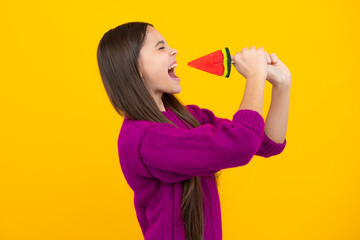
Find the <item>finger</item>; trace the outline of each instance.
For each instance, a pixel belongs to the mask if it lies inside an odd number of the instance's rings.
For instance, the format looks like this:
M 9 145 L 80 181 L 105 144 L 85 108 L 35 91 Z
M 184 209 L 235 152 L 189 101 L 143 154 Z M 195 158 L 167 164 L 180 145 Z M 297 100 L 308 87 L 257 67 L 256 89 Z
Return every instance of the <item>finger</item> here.
M 259 47 L 258 50 L 260 50 L 264 52 L 267 63 L 267 64 L 271 64 L 271 59 L 269 55 L 264 49 L 263 47 Z
M 231 63 L 234 64 L 235 62 L 235 57 L 231 55 L 230 54 L 231 59 Z
M 264 52 L 267 60 L 267 64 L 271 64 L 271 60 L 272 61 L 269 55 L 265 50 Z
M 271 59 L 273 63 L 276 63 L 278 60 L 278 58 L 276 54 L 275 53 L 271 53 L 273 54 L 270 54 Z

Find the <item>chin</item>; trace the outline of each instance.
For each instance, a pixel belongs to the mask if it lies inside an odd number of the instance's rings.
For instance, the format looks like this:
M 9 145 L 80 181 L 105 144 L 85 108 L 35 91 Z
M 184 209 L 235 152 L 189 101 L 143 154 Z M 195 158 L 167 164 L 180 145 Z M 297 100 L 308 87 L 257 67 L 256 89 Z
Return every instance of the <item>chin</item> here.
M 179 84 L 178 91 L 177 89 L 176 93 L 180 93 L 181 91 L 181 86 Z
M 181 92 L 181 87 L 180 86 L 177 88 L 175 88 L 169 91 L 166 91 L 167 93 L 172 94 L 177 94 Z
M 170 94 L 177 94 L 181 92 L 181 89 L 180 89 L 176 91 L 174 91 Z

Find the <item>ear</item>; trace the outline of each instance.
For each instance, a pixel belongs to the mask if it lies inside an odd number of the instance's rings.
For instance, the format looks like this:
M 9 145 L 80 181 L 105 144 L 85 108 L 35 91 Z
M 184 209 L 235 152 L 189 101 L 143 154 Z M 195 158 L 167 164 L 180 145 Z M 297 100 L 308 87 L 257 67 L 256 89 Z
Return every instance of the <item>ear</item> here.
M 145 79 L 140 69 L 139 71 L 140 75 L 143 80 L 145 80 Z

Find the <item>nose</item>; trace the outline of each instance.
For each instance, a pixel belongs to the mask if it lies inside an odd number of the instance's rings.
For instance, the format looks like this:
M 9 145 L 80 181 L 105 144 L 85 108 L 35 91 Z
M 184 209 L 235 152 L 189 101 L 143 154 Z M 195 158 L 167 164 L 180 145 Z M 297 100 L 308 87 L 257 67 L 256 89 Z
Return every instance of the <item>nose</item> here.
M 171 54 L 172 55 L 177 55 L 177 50 L 176 49 L 172 49 Z

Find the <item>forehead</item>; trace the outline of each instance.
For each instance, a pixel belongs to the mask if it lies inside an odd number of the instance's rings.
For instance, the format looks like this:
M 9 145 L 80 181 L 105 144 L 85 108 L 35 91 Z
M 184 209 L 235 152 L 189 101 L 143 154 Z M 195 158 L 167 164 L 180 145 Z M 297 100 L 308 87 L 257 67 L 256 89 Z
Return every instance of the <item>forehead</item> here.
M 145 45 L 150 48 L 154 48 L 157 42 L 161 40 L 164 40 L 166 43 L 166 41 L 159 31 L 154 28 L 148 25 L 147 32 L 145 40 Z

